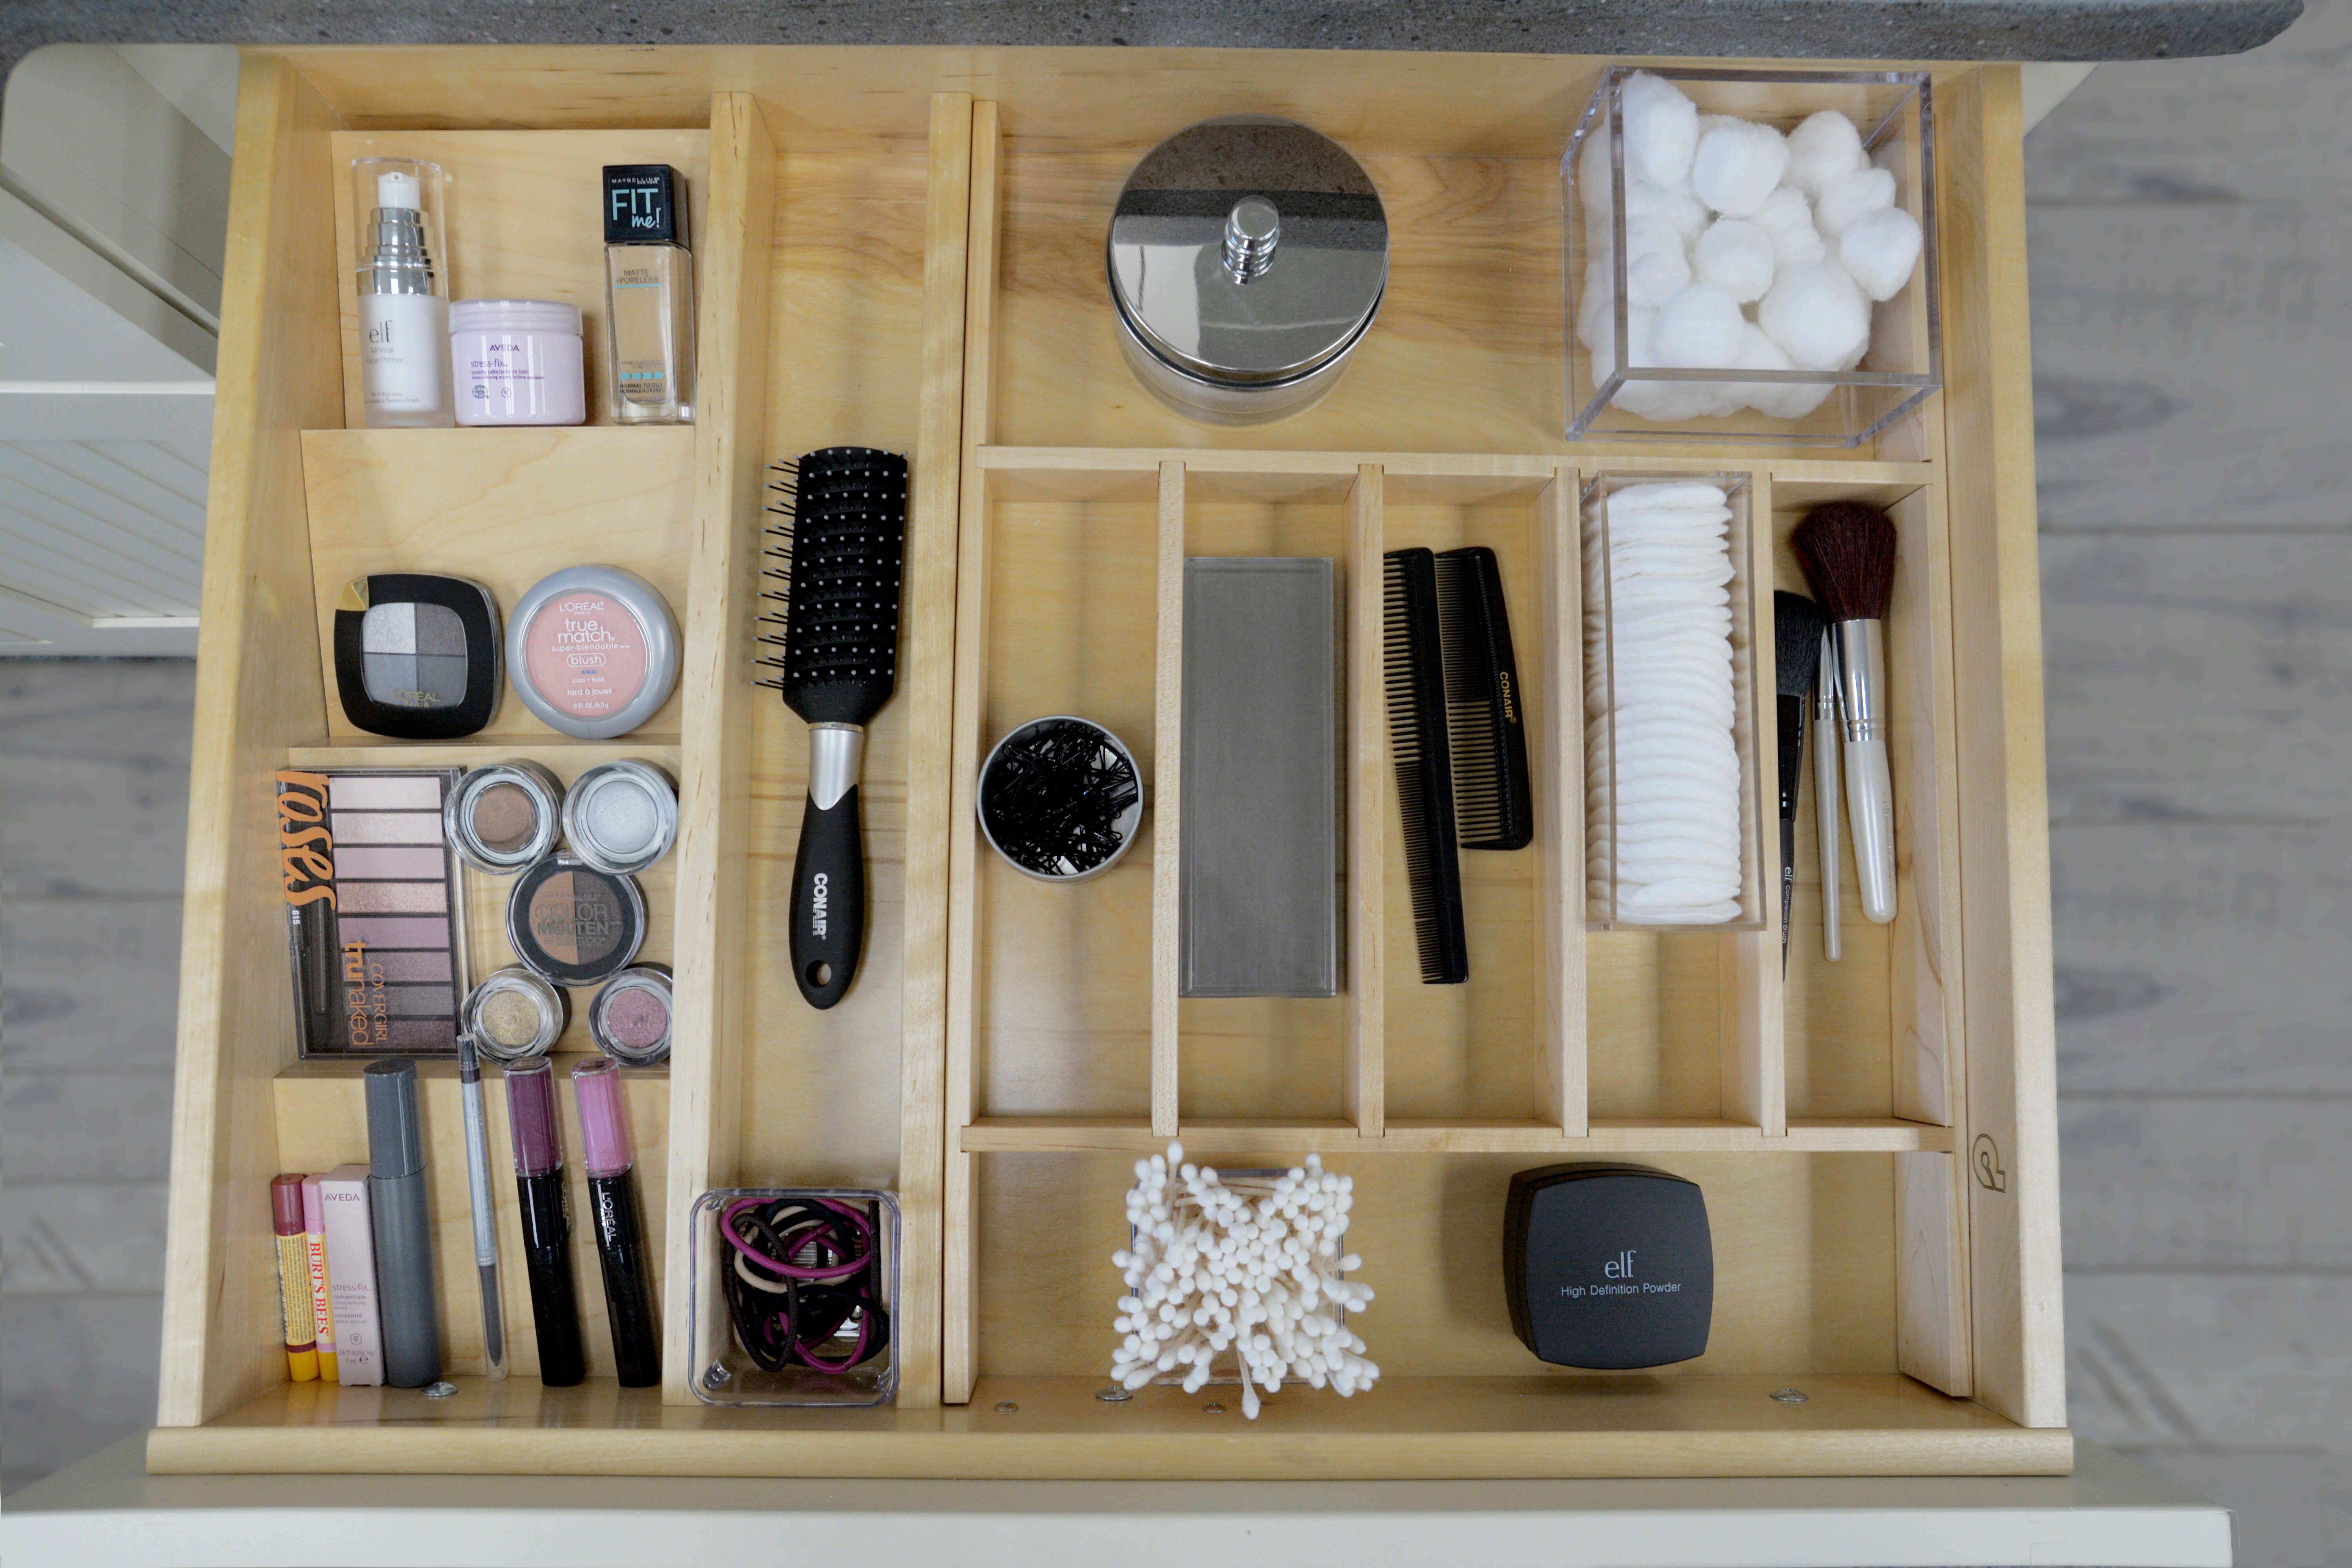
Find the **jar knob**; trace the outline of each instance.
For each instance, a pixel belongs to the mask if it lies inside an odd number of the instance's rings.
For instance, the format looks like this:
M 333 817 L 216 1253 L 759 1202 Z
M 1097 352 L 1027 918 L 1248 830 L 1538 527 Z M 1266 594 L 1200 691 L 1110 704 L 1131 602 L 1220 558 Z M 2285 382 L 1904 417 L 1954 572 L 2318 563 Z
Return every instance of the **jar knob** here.
M 1265 273 L 1272 264 L 1280 236 L 1279 213 L 1272 202 L 1262 195 L 1244 196 L 1230 211 L 1224 233 L 1223 263 L 1236 284 L 1245 284 Z

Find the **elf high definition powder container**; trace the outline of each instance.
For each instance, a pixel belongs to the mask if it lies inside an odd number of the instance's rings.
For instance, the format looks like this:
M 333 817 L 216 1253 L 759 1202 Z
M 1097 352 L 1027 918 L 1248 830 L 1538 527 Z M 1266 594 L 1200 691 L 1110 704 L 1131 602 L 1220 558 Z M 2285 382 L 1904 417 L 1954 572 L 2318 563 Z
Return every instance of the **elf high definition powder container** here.
M 1261 423 L 1301 411 L 1326 395 L 1378 312 L 1388 277 L 1388 230 L 1381 197 L 1360 165 L 1334 142 L 1306 126 L 1279 118 L 1246 114 L 1202 121 L 1168 139 L 1139 162 L 1118 197 L 1107 240 L 1107 268 L 1125 356 L 1139 380 L 1163 402 L 1193 418 L 1229 426 Z
M 577 306 L 555 301 L 523 300 L 474 300 L 453 302 L 448 309 L 448 344 L 456 423 L 460 426 L 576 426 L 586 423 L 582 315 Z
M 494 716 L 500 696 L 499 625 L 496 601 L 486 587 L 467 578 L 419 574 L 385 574 L 352 580 L 337 598 L 332 633 L 337 689 L 346 716 L 354 726 L 369 732 L 411 740 L 453 740 L 479 731 Z
M 668 1058 L 675 1008 L 670 972 L 666 966 L 647 963 L 625 969 L 612 978 L 593 997 L 587 1016 L 591 1037 L 602 1053 L 623 1065 L 639 1067 L 655 1065 Z
M 517 693 L 534 714 L 558 731 L 581 739 L 609 739 L 635 730 L 658 712 L 677 682 L 681 641 L 673 612 L 659 592 L 636 574 L 609 565 L 584 565 L 562 569 L 540 581 L 516 604 L 507 627 L 507 668 Z
M 462 1021 L 481 1054 L 503 1064 L 547 1055 L 568 1025 L 570 1003 L 567 994 L 525 967 L 510 966 L 494 972 L 477 985 L 465 1003 Z
M 450 845 L 467 864 L 494 876 L 513 875 L 551 853 L 556 844 L 565 796 L 563 785 L 551 771 L 534 762 L 521 761 L 484 765 L 467 772 L 444 803 L 444 826 Z
M 653 764 L 635 760 L 615 760 L 587 770 L 579 776 L 562 805 L 564 838 L 572 853 L 587 865 L 606 872 L 636 873 L 653 866 L 671 849 L 677 831 L 677 802 L 675 785 L 667 773 Z
M 509 940 L 520 961 L 542 978 L 562 986 L 595 986 L 629 966 L 643 942 L 647 917 L 642 894 L 632 876 L 600 871 L 568 855 L 557 855 L 539 862 L 519 876 L 509 896 L 507 921 Z

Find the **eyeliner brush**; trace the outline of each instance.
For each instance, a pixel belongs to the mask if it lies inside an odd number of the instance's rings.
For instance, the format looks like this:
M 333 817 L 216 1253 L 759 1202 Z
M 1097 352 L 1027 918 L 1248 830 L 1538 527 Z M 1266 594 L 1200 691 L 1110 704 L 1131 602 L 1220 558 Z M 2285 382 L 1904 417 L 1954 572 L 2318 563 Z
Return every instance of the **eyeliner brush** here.
M 477 1049 L 471 1033 L 461 1028 L 458 1035 L 459 1071 L 467 1146 L 468 1181 L 478 1270 L 482 1299 L 485 1356 L 490 1380 L 503 1380 L 508 1373 L 501 1295 L 499 1281 L 496 1218 L 491 1189 L 486 1123 Z
M 1823 637 L 1823 620 L 1819 606 L 1809 597 L 1780 590 L 1774 595 L 1781 873 L 1780 901 L 1783 968 L 1787 968 L 1796 868 L 1796 824 L 1805 754 L 1805 719 L 1815 684 Z

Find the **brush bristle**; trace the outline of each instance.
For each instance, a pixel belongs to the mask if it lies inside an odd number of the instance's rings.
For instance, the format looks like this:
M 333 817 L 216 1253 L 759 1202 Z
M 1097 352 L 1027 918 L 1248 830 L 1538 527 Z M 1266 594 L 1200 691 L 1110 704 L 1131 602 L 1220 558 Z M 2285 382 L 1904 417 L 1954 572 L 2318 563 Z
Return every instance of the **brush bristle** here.
M 1820 606 L 1809 597 L 1785 591 L 1775 591 L 1774 616 L 1777 687 L 1778 695 L 1811 698 L 1816 679 L 1824 621 Z
M 1897 542 L 1895 527 L 1885 512 L 1865 503 L 1849 500 L 1828 503 L 1811 511 L 1795 529 L 1790 542 L 1823 612 L 1831 622 L 1885 619 L 1890 603 Z

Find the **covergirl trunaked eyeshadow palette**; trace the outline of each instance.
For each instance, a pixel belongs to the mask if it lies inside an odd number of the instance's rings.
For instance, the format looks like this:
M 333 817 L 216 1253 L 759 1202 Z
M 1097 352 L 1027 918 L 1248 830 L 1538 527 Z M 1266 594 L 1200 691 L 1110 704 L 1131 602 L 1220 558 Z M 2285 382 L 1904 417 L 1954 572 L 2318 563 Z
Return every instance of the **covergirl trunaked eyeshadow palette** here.
M 455 768 L 345 769 L 331 773 L 283 770 L 277 774 L 281 854 L 300 1054 L 306 1057 L 455 1053 L 457 1015 L 467 991 L 459 871 L 443 832 L 444 803 L 464 770 Z

